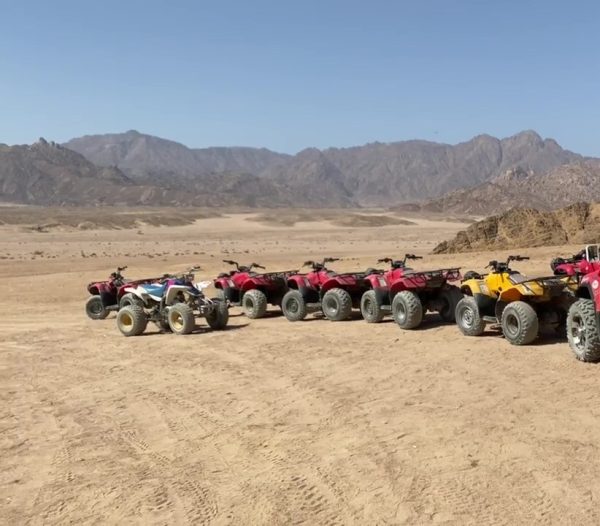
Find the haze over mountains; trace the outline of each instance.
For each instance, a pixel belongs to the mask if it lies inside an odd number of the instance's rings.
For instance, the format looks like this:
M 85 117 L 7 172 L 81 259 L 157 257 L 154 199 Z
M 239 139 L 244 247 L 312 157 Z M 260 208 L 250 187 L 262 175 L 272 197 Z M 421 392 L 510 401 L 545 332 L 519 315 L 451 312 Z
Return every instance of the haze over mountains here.
M 288 206 L 309 207 L 392 206 L 403 203 L 426 202 L 415 207 L 443 212 L 483 214 L 516 205 L 550 208 L 585 198 L 590 199 L 589 185 L 600 176 L 600 161 L 588 159 L 562 148 L 553 139 L 542 139 L 536 132 L 526 131 L 504 139 L 481 135 L 463 143 L 452 145 L 416 140 L 391 143 L 374 143 L 350 148 L 306 149 L 293 156 L 256 148 L 228 147 L 193 149 L 178 143 L 133 131 L 119 134 L 93 135 L 73 139 L 61 146 L 41 141 L 31 146 L 0 146 L 0 201 L 36 204 L 96 205 L 101 204 Z M 567 176 L 572 181 L 569 192 L 564 193 L 561 182 Z

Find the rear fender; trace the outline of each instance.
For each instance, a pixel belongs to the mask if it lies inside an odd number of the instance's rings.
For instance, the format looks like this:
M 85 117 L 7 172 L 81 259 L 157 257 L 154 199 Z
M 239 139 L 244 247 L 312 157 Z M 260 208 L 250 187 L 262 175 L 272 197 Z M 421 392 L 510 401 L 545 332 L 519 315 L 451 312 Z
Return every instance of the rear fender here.
M 226 288 L 231 287 L 230 280 L 233 284 L 233 281 L 228 277 L 221 277 L 215 280 L 214 281 L 214 287 L 217 289 L 224 289 Z
M 498 297 L 498 301 L 507 303 L 515 301 L 518 301 L 522 299 L 523 295 L 521 291 L 518 286 L 516 287 L 511 287 L 501 292 Z
M 340 288 L 341 284 L 340 283 L 336 278 L 326 280 L 320 287 L 321 294 L 323 294 L 329 290 L 333 289 L 334 288 Z
M 100 291 L 97 283 L 89 283 L 87 287 L 88 292 L 92 295 L 99 295 L 100 293 Z
M 402 279 L 392 283 L 392 284 L 389 290 L 390 291 L 390 295 L 392 298 L 399 292 L 410 289 L 407 287 L 407 283 Z

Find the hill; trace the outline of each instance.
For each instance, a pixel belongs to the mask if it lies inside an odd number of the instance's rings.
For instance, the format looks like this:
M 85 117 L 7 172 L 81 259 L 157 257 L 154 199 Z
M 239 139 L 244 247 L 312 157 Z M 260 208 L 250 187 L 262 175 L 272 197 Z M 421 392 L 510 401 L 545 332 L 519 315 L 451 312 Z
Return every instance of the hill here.
M 555 245 L 570 243 L 584 243 L 596 242 L 600 236 L 600 203 L 578 203 L 555 211 L 542 211 L 529 208 L 516 208 L 499 215 L 492 216 L 472 224 L 465 230 L 458 233 L 454 239 L 440 243 L 432 252 L 436 254 L 523 247 L 531 247 Z

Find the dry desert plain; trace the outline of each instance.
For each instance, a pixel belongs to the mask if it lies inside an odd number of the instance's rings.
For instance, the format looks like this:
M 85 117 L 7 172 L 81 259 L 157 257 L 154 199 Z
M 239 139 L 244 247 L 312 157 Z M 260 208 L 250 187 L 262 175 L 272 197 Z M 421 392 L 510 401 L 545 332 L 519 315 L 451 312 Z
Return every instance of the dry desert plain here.
M 277 314 L 252 322 L 233 309 L 229 330 L 180 336 L 160 333 L 151 325 L 146 335 L 127 339 L 117 331 L 114 313 L 102 322 L 85 317 L 86 283 L 104 278 L 116 265 L 127 264 L 129 277 L 181 270 L 198 262 L 203 268 L 197 278 L 210 278 L 223 269 L 222 257 L 262 263 L 272 270 L 298 267 L 303 260 L 327 255 L 343 257 L 339 270 L 364 269 L 379 257 L 412 251 L 427 256 L 436 242 L 450 237 L 465 225 L 456 222 L 419 220 L 412 225 L 336 226 L 329 219 L 285 225 L 252 221 L 256 214 L 245 213 L 202 219 L 182 226 L 141 226 L 113 231 L 86 223 L 82 228 L 42 227 L 33 231 L 20 224 L 0 225 L 0 333 L 1 427 L 0 522 L 4 524 L 508 524 L 598 524 L 600 520 L 600 410 L 599 367 L 575 361 L 565 341 L 545 339 L 523 349 L 508 345 L 496 332 L 469 339 L 431 314 L 420 330 L 402 332 L 392 320 L 372 326 L 359 319 L 334 324 L 318 318 L 292 324 Z M 476 269 L 510 251 L 425 257 L 422 268 L 456 265 Z M 533 258 L 519 266 L 526 273 L 547 274 L 552 255 L 572 253 L 576 246 L 521 250 Z

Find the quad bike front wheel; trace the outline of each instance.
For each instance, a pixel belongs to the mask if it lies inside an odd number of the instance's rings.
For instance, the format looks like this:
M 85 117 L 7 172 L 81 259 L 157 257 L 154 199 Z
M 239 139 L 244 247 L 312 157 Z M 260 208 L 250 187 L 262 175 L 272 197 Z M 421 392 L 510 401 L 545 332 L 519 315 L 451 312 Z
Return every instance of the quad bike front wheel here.
M 455 286 L 449 286 L 440 291 L 439 298 L 443 303 L 442 308 L 438 311 L 444 322 L 452 323 L 456 321 L 456 308 L 458 304 L 463 298 L 462 292 Z
M 85 308 L 86 313 L 89 318 L 96 320 L 100 320 L 104 319 L 108 316 L 109 312 L 104 306 L 101 299 L 100 295 L 94 295 L 89 298 L 86 303 Z
M 172 332 L 177 335 L 183 335 L 191 333 L 195 327 L 195 318 L 193 310 L 190 306 L 184 303 L 176 303 L 168 309 L 167 316 L 167 320 Z
M 352 299 L 350 295 L 346 290 L 339 288 L 334 288 L 327 291 L 324 295 L 322 301 L 322 310 L 327 319 L 334 321 L 342 321 L 347 319 L 350 317 L 352 310 Z
M 301 293 L 297 290 L 289 290 L 284 296 L 281 303 L 281 308 L 284 315 L 288 321 L 294 322 L 303 320 L 307 315 L 306 303 Z
M 392 304 L 392 315 L 397 324 L 403 329 L 407 329 L 408 330 L 417 328 L 422 322 L 424 313 L 422 303 L 419 297 L 415 292 L 406 290 L 397 293 L 394 298 Z
M 485 329 L 485 323 L 480 314 L 479 309 L 474 298 L 470 296 L 466 296 L 457 303 L 455 311 L 455 321 L 460 330 L 464 335 L 471 336 L 478 336 L 482 335 Z
M 368 323 L 378 323 L 382 321 L 385 315 L 377 299 L 376 292 L 373 290 L 368 290 L 362 295 L 360 308 L 363 319 Z
M 121 333 L 126 337 L 133 336 L 137 336 L 143 333 L 146 328 L 148 320 L 147 316 L 142 308 L 136 305 L 128 305 L 117 312 L 117 325 Z
M 261 290 L 255 289 L 251 289 L 244 293 L 242 300 L 242 307 L 247 317 L 251 319 L 257 319 L 265 316 L 267 309 L 267 297 Z
M 215 303 L 215 308 L 206 316 L 206 320 L 211 329 L 216 330 L 223 330 L 227 325 L 229 318 L 229 313 L 227 304 L 225 301 L 218 299 L 211 300 Z
M 510 303 L 504 308 L 501 318 L 501 325 L 503 333 L 507 341 L 514 345 L 526 345 L 532 342 L 537 338 L 539 331 L 539 322 L 537 314 L 534 308 L 528 303 L 521 301 L 515 301 Z
M 600 332 L 597 325 L 594 301 L 589 299 L 579 299 L 570 306 L 567 316 L 567 337 L 570 347 L 577 359 L 586 362 L 600 362 Z

